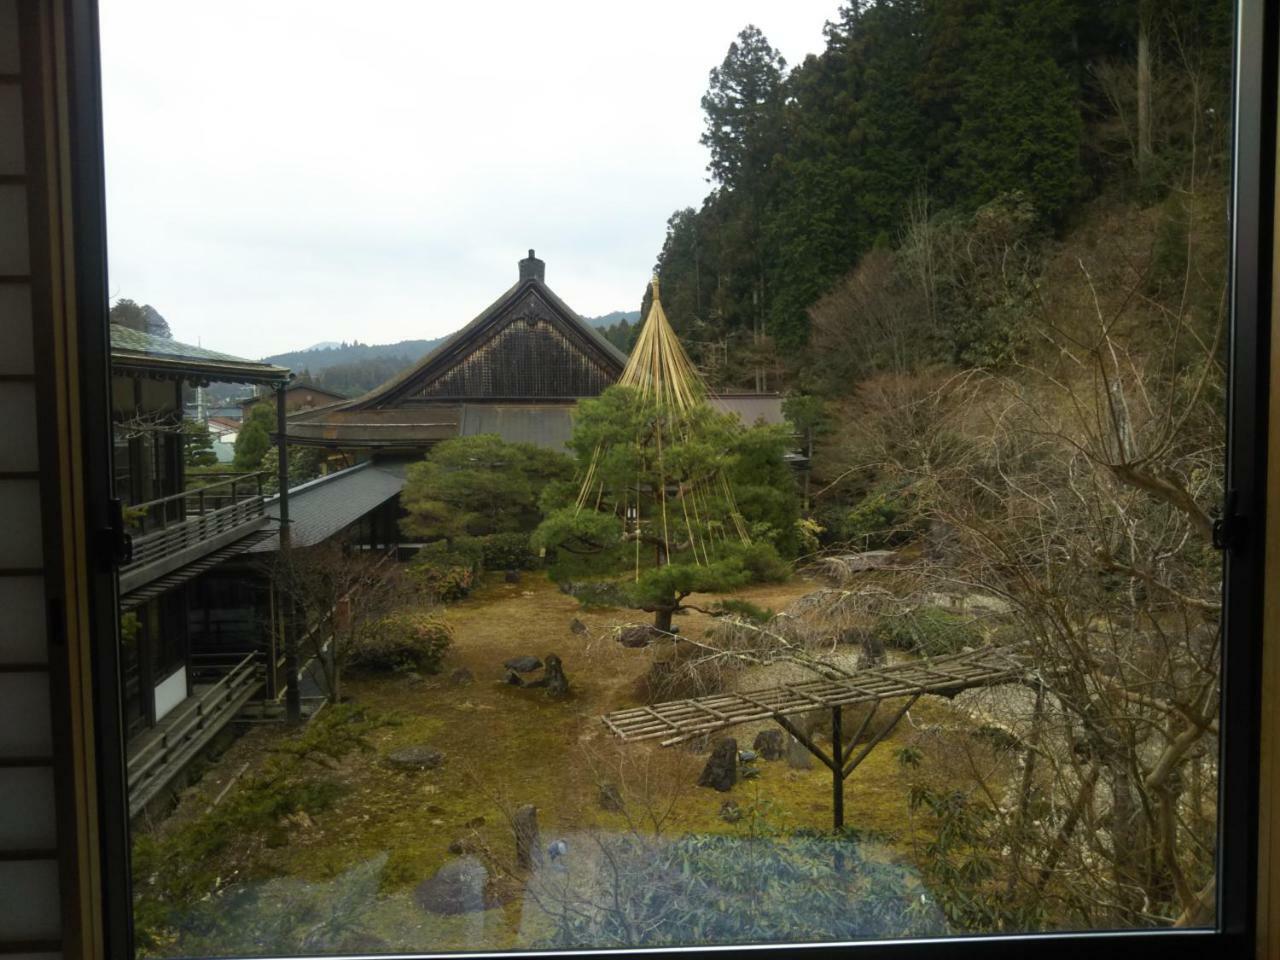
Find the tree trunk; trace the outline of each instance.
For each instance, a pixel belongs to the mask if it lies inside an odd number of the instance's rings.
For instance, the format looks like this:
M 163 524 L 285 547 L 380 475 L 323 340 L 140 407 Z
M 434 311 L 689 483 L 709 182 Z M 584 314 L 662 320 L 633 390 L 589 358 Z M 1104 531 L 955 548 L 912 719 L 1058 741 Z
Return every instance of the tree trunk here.
M 654 611 L 654 627 L 666 633 L 673 633 L 672 626 L 672 620 L 675 607 L 667 607 L 658 609 Z
M 1141 3 L 1139 10 L 1139 17 L 1137 43 L 1137 162 L 1139 175 L 1145 177 L 1149 171 L 1153 153 L 1152 140 L 1151 93 L 1152 75 L 1151 71 L 1150 34 L 1151 11 L 1149 3 Z

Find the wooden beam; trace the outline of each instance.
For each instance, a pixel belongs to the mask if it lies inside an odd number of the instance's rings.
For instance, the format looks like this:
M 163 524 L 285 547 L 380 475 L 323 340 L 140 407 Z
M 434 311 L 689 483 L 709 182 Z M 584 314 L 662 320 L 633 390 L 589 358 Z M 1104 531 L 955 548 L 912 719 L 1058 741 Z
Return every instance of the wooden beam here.
M 847 778 L 851 773 L 888 734 L 897 724 L 919 697 L 921 693 L 915 693 L 903 706 L 886 726 L 882 728 L 857 756 L 850 760 L 842 769 L 842 777 Z
M 787 718 L 781 714 L 777 714 L 772 718 L 834 773 L 838 770 L 834 761 L 825 753 L 805 734 Z

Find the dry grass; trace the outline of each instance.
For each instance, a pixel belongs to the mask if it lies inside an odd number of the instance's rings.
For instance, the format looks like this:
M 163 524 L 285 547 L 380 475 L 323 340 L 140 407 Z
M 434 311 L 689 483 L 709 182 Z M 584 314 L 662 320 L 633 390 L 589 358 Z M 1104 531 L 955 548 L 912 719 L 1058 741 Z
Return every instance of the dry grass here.
M 351 677 L 346 688 L 353 701 L 397 720 L 372 734 L 374 752 L 351 754 L 323 776 L 343 782 L 346 791 L 333 808 L 289 828 L 287 844 L 239 849 L 228 856 L 223 877 L 284 876 L 322 882 L 382 853 L 390 855 L 381 879 L 384 892 L 406 892 L 452 857 L 449 843 L 463 839 L 501 869 L 513 858 L 508 812 L 525 802 L 537 805 L 543 840 L 588 829 L 658 829 L 667 834 L 733 831 L 719 816 L 723 801 L 767 804 L 781 827 L 828 828 L 832 801 L 830 774 L 815 761 L 812 770 L 794 771 L 784 762 L 760 763 L 761 775 L 723 794 L 693 786 L 705 758 L 688 750 L 615 742 L 597 718 L 609 710 L 637 704 L 653 651 L 624 649 L 607 637 L 613 626 L 635 615 L 625 610 L 585 610 L 542 577 L 528 574 L 520 585 L 488 581 L 469 598 L 443 611 L 456 639 L 440 675 L 414 682 L 398 677 Z M 899 849 L 907 851 L 906 779 L 894 758 L 899 746 L 920 740 L 917 729 L 905 720 L 868 758 L 846 784 L 846 823 L 903 837 Z M 249 733 L 185 799 L 174 822 L 200 814 L 233 773 L 261 762 L 280 728 Z M 573 690 L 567 701 L 549 700 L 540 689 L 514 688 L 503 683 L 502 661 L 519 654 L 561 656 Z M 424 742 L 446 751 L 447 763 L 433 771 L 404 774 L 381 760 L 391 749 Z M 519 897 L 485 916 L 486 946 L 511 947 L 521 926 Z M 781 609 L 814 587 L 796 579 L 788 584 L 751 587 L 737 594 L 757 605 Z M 463 918 L 431 918 L 431 947 L 465 946 L 477 933 Z M 916 724 L 956 723 L 956 716 L 947 705 L 924 698 L 911 712 Z M 629 807 L 624 813 L 606 812 L 598 804 L 600 780 L 617 783 Z M 681 632 L 697 637 L 714 621 L 693 611 L 679 620 Z M 475 678 L 463 687 L 450 683 L 449 673 L 464 666 Z M 730 731 L 746 747 L 762 724 Z M 585 635 L 569 630 L 574 617 L 588 626 Z M 405 936 L 413 935 L 402 915 L 395 924 Z M 929 754 L 941 748 L 925 737 Z

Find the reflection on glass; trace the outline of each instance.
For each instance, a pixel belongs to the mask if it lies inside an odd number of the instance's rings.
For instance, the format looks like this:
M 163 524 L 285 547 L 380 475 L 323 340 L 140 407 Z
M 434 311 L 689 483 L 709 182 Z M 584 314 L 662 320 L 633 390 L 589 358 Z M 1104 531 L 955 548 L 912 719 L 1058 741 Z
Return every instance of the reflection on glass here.
M 115 479 L 135 548 L 120 570 L 137 950 L 141 956 L 359 953 L 851 940 L 1010 932 L 1212 925 L 1214 919 L 1221 565 L 1211 541 L 1223 470 L 1230 14 L 1227 3 L 883 2 L 770 14 L 735 35 L 739 12 L 688 25 L 722 60 L 670 39 L 672 61 L 711 70 L 706 87 L 663 75 L 649 114 L 671 111 L 617 167 L 581 146 L 630 94 L 621 63 L 659 63 L 657 36 L 608 35 L 611 64 L 563 117 L 554 73 L 538 103 L 555 135 L 485 175 L 568 196 L 554 162 L 604 164 L 572 185 L 591 212 L 571 244 L 548 207 L 534 218 L 576 255 L 498 259 L 476 239 L 488 294 L 404 339 L 382 315 L 408 241 L 384 223 L 385 282 L 352 248 L 316 241 L 329 276 L 313 304 L 366 290 L 370 308 L 311 325 L 245 279 L 250 315 L 279 307 L 281 323 L 218 326 L 219 302 L 146 280 L 147 244 L 121 226 L 113 252 L 134 284 L 112 308 Z M 594 238 L 666 226 L 653 282 L 639 274 L 609 303 L 586 279 L 613 255 Z M 647 192 L 684 137 L 679 103 L 700 97 L 710 193 Z M 137 85 L 119 61 L 133 42 L 105 10 L 107 100 L 126 125 Z M 243 249 L 282 258 L 270 288 L 311 289 L 288 259 L 301 238 L 245 221 Z M 365 130 L 368 155 L 400 156 L 399 114 Z M 569 9 L 529 28 L 567 51 L 606 40 L 557 30 Z M 460 19 L 449 57 L 481 57 L 484 37 Z M 285 147 L 310 136 L 306 80 Z M 481 202 L 482 181 L 452 181 L 441 166 L 439 186 Z M 803 55 L 789 65 L 765 36 L 776 27 Z M 487 85 L 476 77 L 473 114 L 488 117 Z M 470 127 L 444 111 L 455 147 Z M 470 103 L 465 82 L 432 93 Z

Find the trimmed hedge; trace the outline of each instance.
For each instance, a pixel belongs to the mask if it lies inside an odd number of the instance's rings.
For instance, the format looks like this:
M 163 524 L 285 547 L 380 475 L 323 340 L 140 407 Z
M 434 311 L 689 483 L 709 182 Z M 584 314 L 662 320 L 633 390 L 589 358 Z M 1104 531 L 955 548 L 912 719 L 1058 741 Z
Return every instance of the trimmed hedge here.
M 370 637 L 360 644 L 351 658 L 352 664 L 365 669 L 387 671 L 414 670 L 429 673 L 438 673 L 445 652 L 452 643 L 452 633 L 447 625 L 426 613 L 414 611 L 403 611 L 384 618 L 373 627 Z

